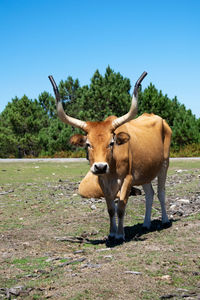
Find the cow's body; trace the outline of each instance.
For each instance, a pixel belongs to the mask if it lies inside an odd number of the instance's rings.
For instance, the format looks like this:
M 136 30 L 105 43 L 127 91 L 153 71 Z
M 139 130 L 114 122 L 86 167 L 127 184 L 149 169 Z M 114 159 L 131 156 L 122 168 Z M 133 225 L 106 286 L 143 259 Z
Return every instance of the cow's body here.
M 171 136 L 171 130 L 165 121 L 161 118 L 153 114 L 143 114 L 142 116 L 119 127 L 115 133 L 126 132 L 130 135 L 130 140 L 124 144 L 115 146 L 113 152 L 114 167 L 111 172 L 107 175 L 110 179 L 112 175 L 118 180 L 123 180 L 127 174 L 131 174 L 133 177 L 133 185 L 137 186 L 146 183 L 150 183 L 157 175 L 164 161 L 168 160 Z M 89 172 L 80 184 L 79 190 L 81 195 L 85 197 L 90 197 L 91 187 L 88 180 L 93 178 L 95 186 L 94 191 L 97 190 L 97 196 L 99 193 L 99 197 L 103 196 L 100 188 L 100 191 L 96 185 L 99 182 L 98 177 L 94 175 L 89 170 Z M 113 191 L 109 187 L 110 192 Z M 114 184 L 111 181 L 110 184 Z
M 119 195 L 119 201 L 118 210 L 126 205 L 132 185 L 137 186 L 142 185 L 145 192 L 146 200 L 146 216 L 144 222 L 144 226 L 148 228 L 150 227 L 150 219 L 152 202 L 154 193 L 152 188 L 151 181 L 158 175 L 158 196 L 161 203 L 162 211 L 162 219 L 163 223 L 168 222 L 164 203 L 165 183 L 169 160 L 169 153 L 171 137 L 171 130 L 165 121 L 158 116 L 151 114 L 143 114 L 143 115 L 134 120 L 127 123 L 117 128 L 115 133 L 124 132 L 128 133 L 130 135 L 130 139 L 128 142 L 121 145 L 116 145 L 113 150 L 113 166 L 110 171 L 110 173 L 96 176 L 90 170 L 80 184 L 79 189 L 79 193 L 84 197 L 96 197 L 94 198 L 104 197 L 107 199 L 108 209 L 111 215 L 114 213 L 114 199 Z M 118 234 L 116 231 L 116 227 L 113 223 L 110 234 L 111 236 L 115 234 L 119 237 L 122 237 L 124 233 L 122 228 L 118 228 Z
M 158 116 L 151 114 L 145 114 L 132 121 L 137 112 L 137 98 L 139 85 L 147 73 L 145 71 L 136 83 L 129 112 L 123 116 L 119 118 L 112 116 L 101 122 L 85 122 L 71 117 L 65 114 L 57 87 L 52 77 L 50 79 L 53 86 L 57 102 L 57 109 L 59 118 L 65 123 L 72 125 L 81 129 L 86 132 L 86 136 L 78 135 L 73 136 L 70 141 L 73 145 L 80 146 L 87 146 L 88 150 L 88 156 L 91 168 L 81 183 L 79 189 L 80 194 L 84 197 L 105 197 L 110 218 L 110 238 L 124 239 L 123 220 L 126 206 L 131 189 L 134 186 L 142 185 L 145 193 L 146 203 L 146 212 L 144 222 L 145 227 L 149 228 L 151 223 L 151 210 L 154 192 L 152 187 L 151 182 L 157 175 L 158 179 L 158 197 L 160 201 L 162 210 L 162 222 L 167 223 L 168 219 L 165 208 L 165 183 L 169 160 L 169 152 L 171 137 L 171 130 L 165 121 Z M 115 207 L 115 197 L 119 198 L 117 209 Z M 116 212 L 118 217 L 118 227 L 116 224 Z

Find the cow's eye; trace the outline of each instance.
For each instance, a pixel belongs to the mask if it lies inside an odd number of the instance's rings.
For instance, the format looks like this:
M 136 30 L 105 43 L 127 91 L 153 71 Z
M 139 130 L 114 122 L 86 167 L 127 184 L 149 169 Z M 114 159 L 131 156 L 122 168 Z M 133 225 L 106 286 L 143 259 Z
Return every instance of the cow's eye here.
M 88 148 L 92 148 L 91 144 L 88 142 L 86 142 L 86 147 Z
M 109 145 L 109 147 L 113 147 L 114 145 L 114 141 L 111 141 Z

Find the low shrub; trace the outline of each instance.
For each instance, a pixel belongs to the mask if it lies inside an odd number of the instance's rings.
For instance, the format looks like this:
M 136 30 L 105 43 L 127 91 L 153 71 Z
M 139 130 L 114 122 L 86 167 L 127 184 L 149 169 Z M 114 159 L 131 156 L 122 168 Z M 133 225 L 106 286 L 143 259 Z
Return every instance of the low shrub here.
M 200 144 L 189 144 L 187 145 L 186 145 L 182 147 L 178 150 L 172 147 L 170 153 L 170 157 L 200 157 Z

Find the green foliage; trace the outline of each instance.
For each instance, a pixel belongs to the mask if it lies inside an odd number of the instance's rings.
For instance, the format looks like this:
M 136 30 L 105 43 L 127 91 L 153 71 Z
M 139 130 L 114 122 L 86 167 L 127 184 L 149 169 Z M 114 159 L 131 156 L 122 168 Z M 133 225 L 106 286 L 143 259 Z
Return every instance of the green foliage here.
M 67 113 L 68 114 L 77 118 L 80 110 L 79 104 L 77 100 L 78 94 L 79 88 L 80 90 L 80 85 L 78 79 L 74 80 L 73 79 L 71 76 L 69 76 L 66 81 L 61 80 L 59 86 L 59 90 L 61 97 L 62 100 L 63 98 L 63 107 L 64 109 Z
M 84 86 L 78 90 L 78 97 L 77 101 L 79 104 L 79 111 L 78 118 L 85 120 L 93 120 L 100 121 L 111 115 L 119 116 L 126 113 L 129 109 L 131 100 L 129 92 L 131 87 L 129 79 L 123 77 L 120 73 L 115 73 L 108 65 L 106 72 L 104 76 L 101 75 L 97 69 L 91 80 L 90 86 Z
M 172 102 L 167 96 L 167 95 L 164 96 L 161 91 L 159 93 L 158 91 L 152 83 L 150 83 L 150 85 L 142 92 L 140 92 L 138 99 L 138 113 L 139 115 L 145 112 L 152 113 L 156 114 L 167 120 L 169 125 L 172 126 L 174 117 L 173 106 Z
M 48 116 L 45 114 L 43 109 L 37 100 L 32 101 L 25 96 L 20 99 L 16 97 L 13 99 L 11 103 L 8 104 L 3 112 L 1 113 L 0 118 L 1 123 L 0 128 L 0 134 L 1 138 L 0 145 L 0 157 L 8 157 L 11 155 L 19 157 L 26 155 L 37 156 L 41 150 L 40 144 L 39 143 L 38 134 L 41 129 L 48 126 L 49 124 Z
M 184 145 L 189 144 L 196 143 L 200 142 L 200 135 L 198 125 L 194 115 L 193 116 L 190 110 L 186 110 L 184 106 L 182 105 L 181 105 L 174 119 L 173 126 L 173 131 L 174 145 L 178 148 Z
M 17 140 L 11 129 L 7 127 L 1 126 L 0 129 L 0 157 L 4 158 L 12 156 L 13 157 L 17 156 L 18 150 L 17 144 Z M 0 122 L 2 125 L 2 119 L 0 116 Z
M 200 143 L 195 143 L 197 144 L 188 144 L 179 148 L 177 151 L 176 148 L 173 147 L 170 153 L 170 156 L 173 157 L 200 157 Z
M 33 101 L 24 96 L 20 99 L 16 97 L 9 103 L 0 115 L 0 157 L 8 157 L 39 156 L 68 155 L 74 151 L 73 147 L 69 143 L 69 138 L 73 134 L 81 131 L 62 123 L 57 117 L 55 102 L 54 96 L 45 91 L 39 95 L 38 100 Z M 70 75 L 65 81 L 61 80 L 59 84 L 59 89 L 65 111 L 69 115 L 84 120 L 103 120 L 110 115 L 120 116 L 126 113 L 129 109 L 131 100 L 130 91 L 131 86 L 129 78 L 124 78 L 120 73 L 116 73 L 108 66 L 104 75 L 102 75 L 96 70 L 89 84 L 81 87 L 78 79 L 73 79 Z M 159 115 L 167 121 L 173 131 L 172 146 L 174 153 L 182 149 L 188 145 L 200 145 L 200 119 L 196 119 L 192 112 L 179 103 L 176 97 L 171 100 L 168 96 L 157 90 L 153 84 L 150 84 L 144 91 L 140 90 L 138 102 L 138 116 L 144 112 L 153 113 Z M 83 155 L 83 151 L 77 151 L 78 155 Z M 193 146 L 189 149 L 196 149 Z
M 173 134 L 172 135 L 172 148 L 177 151 L 178 150 L 185 145 L 195 143 L 200 143 L 200 119 L 197 120 L 190 110 L 186 110 L 185 106 L 179 103 L 176 97 L 174 99 L 170 100 L 167 95 L 163 95 L 162 92 L 157 90 L 153 84 L 150 84 L 148 88 L 147 88 L 142 92 L 140 92 L 138 102 L 138 111 L 140 115 L 145 112 L 157 114 L 166 120 L 172 129 Z
M 71 149 L 69 144 L 68 141 L 69 138 L 72 134 L 72 128 L 71 126 L 67 126 L 64 124 L 57 118 L 58 119 L 51 119 L 50 122 L 49 126 L 47 128 L 43 128 L 39 133 L 39 137 L 40 145 L 42 145 L 43 154 L 46 155 L 53 155 L 55 152 L 60 151 L 67 150 Z
M 38 98 L 39 102 L 39 103 L 43 109 L 45 113 L 50 117 L 48 118 L 52 118 L 52 117 L 56 118 L 56 111 L 55 100 L 53 96 L 47 92 L 44 91 L 44 92 L 40 94 Z

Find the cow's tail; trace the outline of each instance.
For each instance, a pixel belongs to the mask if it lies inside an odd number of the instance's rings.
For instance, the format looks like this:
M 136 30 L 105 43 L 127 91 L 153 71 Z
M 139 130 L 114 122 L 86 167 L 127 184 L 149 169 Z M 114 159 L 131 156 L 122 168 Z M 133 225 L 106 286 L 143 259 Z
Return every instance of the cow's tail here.
M 172 131 L 171 129 L 165 120 L 163 120 L 163 134 L 164 150 L 164 159 L 168 159 L 169 158 L 170 148 L 171 141 Z

